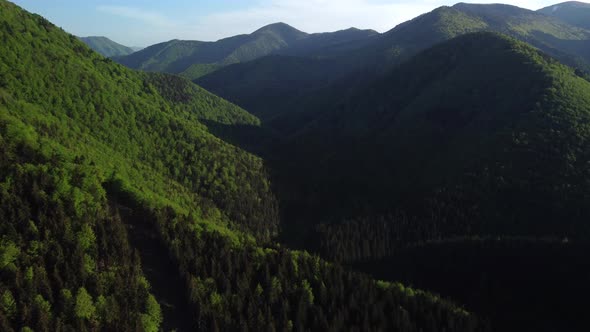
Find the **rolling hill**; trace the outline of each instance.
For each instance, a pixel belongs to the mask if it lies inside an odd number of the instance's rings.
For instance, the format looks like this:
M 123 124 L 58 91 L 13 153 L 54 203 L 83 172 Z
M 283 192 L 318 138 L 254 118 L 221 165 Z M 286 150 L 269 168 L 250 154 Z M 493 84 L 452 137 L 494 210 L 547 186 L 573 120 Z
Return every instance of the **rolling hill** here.
M 124 56 L 134 53 L 135 51 L 133 48 L 121 45 L 105 37 L 90 36 L 92 37 L 80 37 L 81 42 L 82 41 L 95 51 L 107 57 Z
M 590 4 L 583 2 L 570 1 L 558 4 L 543 8 L 537 11 L 543 14 L 555 17 L 571 25 L 586 29 L 590 29 Z
M 115 331 L 204 330 L 373 330 L 420 331 L 489 331 L 487 324 L 463 309 L 435 295 L 393 283 L 377 281 L 304 252 L 288 250 L 272 241 L 278 229 L 278 210 L 264 161 L 214 136 L 204 123 L 257 126 L 258 120 L 241 109 L 178 77 L 132 71 L 102 56 L 40 16 L 28 13 L 9 2 L 0 0 L 0 130 L 0 329 L 4 331 L 111 330 Z

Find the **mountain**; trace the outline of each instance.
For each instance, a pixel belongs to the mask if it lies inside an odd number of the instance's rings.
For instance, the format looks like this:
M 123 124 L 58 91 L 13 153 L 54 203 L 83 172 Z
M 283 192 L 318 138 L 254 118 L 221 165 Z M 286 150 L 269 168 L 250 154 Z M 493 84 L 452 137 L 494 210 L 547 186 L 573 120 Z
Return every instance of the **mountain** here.
M 342 50 L 318 59 L 312 57 L 305 60 L 285 57 L 262 58 L 254 62 L 237 64 L 203 76 L 194 81 L 207 89 L 241 106 L 262 119 L 265 125 L 276 131 L 291 134 L 304 127 L 326 108 L 328 104 L 337 105 L 345 97 L 386 73 L 418 53 L 439 43 L 470 32 L 491 31 L 506 34 L 535 46 L 566 64 L 574 66 L 587 73 L 590 68 L 590 31 L 571 26 L 556 19 L 536 12 L 508 5 L 481 5 L 460 3 L 452 7 L 441 7 L 402 24 L 385 33 L 366 40 L 362 46 Z M 300 63 L 307 63 L 310 70 L 302 70 Z
M 302 54 L 308 54 L 312 52 L 331 52 L 332 49 L 340 47 L 347 48 L 352 44 L 359 43 L 377 34 L 373 31 L 352 29 L 333 33 L 319 34 L 308 34 L 300 31 L 284 23 L 276 23 L 264 27 L 248 35 L 240 35 L 213 42 L 187 41 L 174 40 L 152 46 L 129 56 L 116 58 L 117 61 L 131 68 L 152 71 L 180 74 L 193 80 L 227 65 L 253 60 L 269 54 L 279 53 L 287 55 L 291 53 Z
M 95 51 L 107 57 L 124 56 L 134 53 L 135 51 L 133 48 L 121 45 L 105 37 L 98 37 L 92 36 L 90 37 L 80 37 L 81 42 L 82 41 Z
M 132 71 L 95 52 L 42 17 L 28 13 L 4 0 L 0 2 L 0 131 L 0 325 L 2 331 L 106 330 L 111 331 L 207 330 L 304 330 L 489 331 L 486 323 L 460 307 L 437 296 L 395 283 L 377 281 L 301 251 L 291 251 L 273 241 L 278 229 L 278 209 L 264 161 L 213 135 L 208 127 L 211 122 L 231 126 L 258 126 L 260 121 L 243 110 L 178 77 Z
M 590 4 L 582 2 L 571 1 L 554 5 L 540 9 L 538 12 L 547 15 L 555 17 L 571 25 L 579 27 L 585 29 L 590 29 Z

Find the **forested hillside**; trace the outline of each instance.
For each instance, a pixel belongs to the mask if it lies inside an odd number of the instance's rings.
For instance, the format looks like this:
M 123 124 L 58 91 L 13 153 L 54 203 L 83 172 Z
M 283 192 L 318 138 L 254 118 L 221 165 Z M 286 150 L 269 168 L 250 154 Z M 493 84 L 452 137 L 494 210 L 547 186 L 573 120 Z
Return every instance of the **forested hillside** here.
M 148 74 L 131 71 L 90 50 L 86 45 L 39 16 L 30 14 L 4 0 L 0 4 L 0 219 L 0 324 L 2 331 L 87 331 L 91 330 L 152 331 L 176 329 L 203 330 L 305 330 L 488 331 L 487 324 L 465 310 L 437 296 L 393 283 L 379 282 L 303 252 L 294 252 L 272 242 L 278 231 L 278 208 L 263 161 L 211 134 L 213 124 L 258 126 L 257 118 L 182 79 L 160 74 Z M 166 291 L 181 296 L 172 303 L 161 302 Z M 162 261 L 171 263 L 172 269 L 160 270 Z M 163 275 L 171 285 L 160 284 Z M 188 315 L 172 315 L 178 311 L 187 311 Z

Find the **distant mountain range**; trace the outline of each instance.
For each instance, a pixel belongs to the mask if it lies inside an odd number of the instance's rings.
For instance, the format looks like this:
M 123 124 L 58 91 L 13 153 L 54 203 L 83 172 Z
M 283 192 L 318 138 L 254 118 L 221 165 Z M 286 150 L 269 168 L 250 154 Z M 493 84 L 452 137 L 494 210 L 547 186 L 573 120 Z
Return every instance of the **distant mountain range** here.
M 80 37 L 79 39 L 85 43 L 94 50 L 104 56 L 108 57 L 123 56 L 131 54 L 142 48 L 137 47 L 128 47 L 117 43 L 105 37 L 92 36 L 90 37 Z
M 241 35 L 220 40 L 216 42 L 187 41 L 175 40 L 151 46 L 128 56 L 116 57 L 115 60 L 131 68 L 149 71 L 158 71 L 179 74 L 191 79 L 197 78 L 224 66 L 231 64 L 253 60 L 271 54 L 298 55 L 331 54 L 339 50 L 353 48 L 357 45 L 365 43 L 367 39 L 378 35 L 376 31 L 352 29 L 332 33 L 308 34 L 300 31 L 284 23 L 276 23 L 262 28 L 248 35 Z

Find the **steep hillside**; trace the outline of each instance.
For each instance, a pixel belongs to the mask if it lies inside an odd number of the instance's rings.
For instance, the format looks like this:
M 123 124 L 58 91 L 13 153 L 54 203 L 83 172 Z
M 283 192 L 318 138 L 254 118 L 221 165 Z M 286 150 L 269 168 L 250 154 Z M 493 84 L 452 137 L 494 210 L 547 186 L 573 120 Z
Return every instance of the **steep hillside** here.
M 6 331 L 112 330 L 116 331 L 201 330 L 331 330 L 464 331 L 488 331 L 474 315 L 436 296 L 397 284 L 379 282 L 302 252 L 293 252 L 268 242 L 277 231 L 277 209 L 262 160 L 214 137 L 200 121 L 256 125 L 256 118 L 179 78 L 131 71 L 99 55 L 40 16 L 27 13 L 7 1 L 0 1 L 0 124 L 0 308 L 0 329 Z
M 92 37 L 80 37 L 81 42 L 82 41 L 95 51 L 101 54 L 106 57 L 125 56 L 131 54 L 135 52 L 132 48 L 119 44 L 105 37 L 90 36 Z
M 586 29 L 590 29 L 590 4 L 584 2 L 570 1 L 546 7 L 537 11 L 543 14 L 555 17 L 571 25 Z

